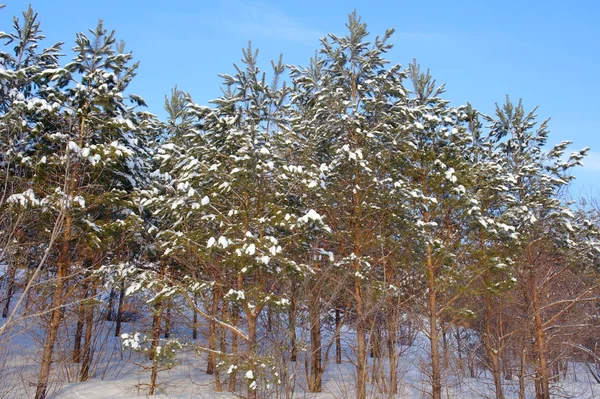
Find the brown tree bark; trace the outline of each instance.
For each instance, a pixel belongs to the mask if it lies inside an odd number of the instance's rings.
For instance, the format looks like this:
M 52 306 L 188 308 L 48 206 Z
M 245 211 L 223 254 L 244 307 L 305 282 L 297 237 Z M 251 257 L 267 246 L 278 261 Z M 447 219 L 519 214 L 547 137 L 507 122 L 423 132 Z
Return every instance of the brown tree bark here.
M 152 362 L 151 368 L 151 372 L 148 395 L 154 395 L 156 390 L 157 384 L 158 369 L 159 365 L 157 353 L 157 349 L 159 345 L 161 332 L 162 328 L 162 309 L 160 309 L 160 305 L 156 305 L 154 311 L 153 322 L 152 327 L 153 325 L 151 348 L 149 353 L 149 357 Z
M 193 311 L 192 330 L 192 338 L 193 340 L 197 340 L 198 334 L 198 313 L 195 308 L 196 305 L 197 307 L 197 294 L 194 294 L 194 307 Z
M 258 348 L 257 333 L 257 317 L 258 311 L 254 312 L 254 311 L 249 310 L 246 315 L 248 327 L 248 348 L 249 356 L 254 359 L 256 357 Z M 247 394 L 249 399 L 257 399 L 257 391 L 255 386 L 254 389 L 251 383 L 257 378 L 255 374 L 253 380 L 248 381 Z
M 85 337 L 85 344 L 83 350 L 83 361 L 80 374 L 80 381 L 83 382 L 88 380 L 90 376 L 89 375 L 93 359 L 93 332 L 94 314 L 95 306 L 93 303 L 86 306 L 86 317 L 85 324 L 86 322 Z M 98 280 L 93 282 L 89 298 L 94 298 L 96 294 L 98 284 Z
M 489 365 L 493 376 L 495 389 L 496 399 L 504 399 L 504 396 L 502 384 L 499 354 L 500 349 L 493 344 L 492 337 L 494 333 L 492 327 L 492 320 L 493 314 L 491 293 L 486 288 L 484 295 L 485 309 L 484 316 L 485 330 L 484 343 L 490 363 Z
M 81 344 L 83 335 L 83 331 L 85 315 L 85 311 L 84 307 L 81 303 L 78 307 L 78 317 L 76 325 L 76 329 L 74 339 L 74 343 L 72 359 L 73 363 L 80 363 L 81 359 Z
M 165 318 L 164 338 L 167 339 L 170 337 L 171 327 L 171 305 L 170 301 L 167 301 L 167 306 Z
M 431 374 L 432 394 L 432 399 L 441 399 L 442 395 L 440 358 L 439 351 L 439 334 L 437 325 L 438 321 L 437 312 L 437 303 L 435 277 L 435 266 L 433 260 L 432 248 L 430 244 L 427 244 L 427 260 L 426 258 L 428 289 L 428 296 L 429 318 L 430 351 L 432 372 Z
M 309 307 L 310 333 L 311 353 L 310 372 L 308 384 L 309 392 L 322 392 L 322 356 L 321 327 L 321 318 L 319 300 L 321 298 L 313 298 L 317 295 L 311 294 L 311 304 Z
M 239 356 L 239 341 L 238 337 L 236 333 L 232 331 L 231 333 L 232 337 L 231 342 L 231 353 L 236 360 Z M 235 392 L 237 383 L 237 370 L 234 368 L 230 374 L 228 387 L 230 392 Z M 231 316 L 232 325 L 237 327 L 239 320 L 239 312 L 236 306 L 232 305 Z
M 115 286 L 112 286 L 110 291 L 108 303 L 107 307 L 106 320 L 107 321 L 113 321 L 113 311 L 116 294 L 114 287 Z
M 336 329 L 335 340 L 335 358 L 336 364 L 341 364 L 342 362 L 341 338 L 340 334 L 341 314 L 339 307 L 336 307 L 335 312 L 335 325 Z
M 519 382 L 519 399 L 524 399 L 527 397 L 525 396 L 526 388 L 525 378 L 526 372 L 526 363 L 527 353 L 525 348 L 521 348 L 523 349 L 520 352 L 520 359 Z
M 364 319 L 365 313 L 361 284 L 359 278 L 357 278 L 355 284 L 356 309 L 357 321 L 356 327 L 357 341 L 357 376 L 356 395 L 357 399 L 366 399 L 366 387 L 368 375 L 367 374 L 367 344 L 366 335 L 367 333 Z
M 2 318 L 7 318 L 9 313 L 10 305 L 14 291 L 15 279 L 16 269 L 16 265 L 12 264 L 9 268 L 7 275 L 7 290 L 5 302 L 2 313 Z
M 294 295 L 291 296 L 289 311 L 288 315 L 289 321 L 289 327 L 291 350 L 291 355 L 290 359 L 293 363 L 297 361 L 297 352 L 296 339 L 297 341 L 296 332 L 296 325 L 295 321 L 296 317 L 296 300 Z
M 393 398 L 398 392 L 398 377 L 397 373 L 398 363 L 398 355 L 396 351 L 396 320 L 395 313 L 396 312 L 392 311 L 392 315 L 389 316 L 388 327 L 388 349 L 389 371 L 389 391 L 388 389 L 389 398 Z
M 215 353 L 217 341 L 217 323 L 213 320 L 209 320 L 209 331 L 208 344 L 210 350 L 208 354 L 207 368 L 206 373 L 209 374 L 214 374 L 216 366 L 216 353 Z M 211 306 L 211 315 L 218 315 L 218 309 L 220 298 L 220 289 L 216 286 L 213 291 L 213 298 Z
M 65 217 L 65 223 L 63 237 L 63 242 L 59 252 L 57 268 L 56 284 L 53 295 L 52 302 L 52 309 L 50 315 L 50 320 L 47 328 L 43 351 L 40 371 L 36 390 L 35 399 L 45 399 L 47 395 L 47 391 L 55 343 L 57 338 L 60 325 L 63 319 L 64 313 L 63 309 L 64 301 L 63 293 L 66 282 L 70 260 L 70 241 L 71 217 L 67 214 Z
M 535 346 L 537 357 L 537 376 L 538 382 L 536 385 L 536 397 L 539 399 L 550 399 L 550 387 L 549 383 L 550 379 L 550 372 L 547 358 L 546 345 L 546 340 L 544 328 L 541 316 L 540 306 L 539 289 L 536 282 L 533 270 L 530 270 L 530 281 L 532 292 L 532 302 L 534 321 L 535 337 Z
M 115 336 L 118 337 L 121 335 L 122 322 L 123 316 L 123 307 L 125 295 L 125 283 L 124 279 L 121 283 L 120 291 L 119 296 L 117 313 L 116 318 Z

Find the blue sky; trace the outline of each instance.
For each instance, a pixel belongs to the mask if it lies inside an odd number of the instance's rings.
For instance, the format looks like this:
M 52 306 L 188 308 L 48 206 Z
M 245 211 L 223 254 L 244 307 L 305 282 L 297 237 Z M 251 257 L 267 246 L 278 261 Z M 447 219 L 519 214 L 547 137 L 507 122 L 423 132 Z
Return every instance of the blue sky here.
M 483 112 L 493 113 L 494 104 L 503 102 L 507 93 L 515 101 L 522 97 L 527 109 L 538 106 L 540 119 L 550 118 L 550 143 L 572 140 L 572 150 L 591 146 L 591 152 L 583 167 L 574 172 L 579 177 L 572 189 L 574 196 L 600 194 L 600 119 L 598 95 L 600 91 L 600 4 L 592 0 L 569 1 L 454 1 L 432 0 L 425 2 L 385 1 L 275 1 L 233 0 L 207 1 L 105 0 L 101 1 L 33 0 L 10 2 L 0 13 L 0 30 L 10 30 L 11 18 L 31 3 L 39 15 L 43 30 L 49 41 L 66 41 L 65 49 L 71 49 L 75 33 L 95 26 L 99 18 L 103 18 L 106 28 L 116 30 L 117 37 L 127 43 L 127 47 L 142 64 L 131 91 L 144 97 L 154 113 L 161 116 L 164 97 L 174 85 L 192 94 L 197 102 L 204 103 L 219 96 L 221 82 L 217 74 L 233 72 L 232 64 L 240 59 L 242 49 L 250 39 L 260 51 L 259 58 L 264 66 L 283 53 L 285 64 L 305 64 L 319 47 L 319 38 L 329 33 L 343 34 L 348 13 L 356 9 L 373 34 L 382 34 L 387 27 L 397 29 L 393 39 L 394 47 L 387 59 L 406 66 L 413 58 L 430 70 L 439 83 L 446 83 L 446 96 L 456 106 L 468 101 Z

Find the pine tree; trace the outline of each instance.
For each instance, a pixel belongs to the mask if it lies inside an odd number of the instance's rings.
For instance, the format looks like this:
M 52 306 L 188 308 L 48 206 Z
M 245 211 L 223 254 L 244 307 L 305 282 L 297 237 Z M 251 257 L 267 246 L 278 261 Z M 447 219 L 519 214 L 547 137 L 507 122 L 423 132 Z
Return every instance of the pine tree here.
M 465 293 L 474 281 L 473 271 L 463 259 L 467 250 L 463 237 L 467 236 L 470 226 L 477 221 L 481 211 L 468 190 L 472 183 L 471 165 L 466 156 L 468 146 L 472 139 L 463 122 L 467 119 L 466 109 L 450 107 L 447 101 L 440 98 L 445 86 L 438 86 L 428 71 L 423 73 L 415 62 L 409 66 L 409 75 L 413 84 L 413 91 L 407 102 L 414 117 L 409 132 L 415 150 L 410 152 L 405 171 L 405 178 L 410 189 L 409 207 L 412 211 L 414 250 L 427 284 L 424 293 L 426 297 L 425 313 L 429 321 L 427 333 L 430 343 L 432 398 L 440 399 L 442 394 L 442 366 L 439 345 L 440 338 L 445 338 L 445 329 L 442 323 L 448 317 L 452 320 L 469 310 L 456 309 L 457 302 Z
M 347 21 L 348 34 L 343 37 L 332 35 L 322 41 L 321 58 L 315 58 L 309 67 L 291 69 L 296 88 L 293 95 L 294 113 L 294 130 L 299 134 L 308 168 L 321 178 L 314 185 L 319 194 L 307 198 L 314 198 L 316 214 L 326 216 L 331 231 L 326 249 L 335 259 L 334 268 L 338 281 L 347 281 L 354 324 L 357 334 L 356 359 L 357 381 L 357 397 L 366 398 L 368 365 L 367 331 L 373 317 L 371 307 L 378 293 L 372 280 L 384 274 L 380 272 L 382 255 L 385 237 L 378 235 L 377 224 L 388 212 L 381 207 L 392 191 L 390 184 L 389 145 L 398 135 L 402 144 L 402 127 L 409 113 L 404 105 L 406 92 L 402 86 L 404 74 L 399 65 L 387 67 L 388 61 L 382 57 L 392 47 L 387 42 L 393 31 L 388 30 L 382 38 L 376 37 L 373 45 L 365 40 L 368 35 L 366 25 L 352 12 Z M 310 387 L 311 391 L 320 391 L 320 364 L 314 364 Z M 321 350 L 319 343 L 313 347 L 313 352 Z
M 515 105 L 507 98 L 506 104 L 496 109 L 496 118 L 487 118 L 491 123 L 491 136 L 496 143 L 496 149 L 506 157 L 506 168 L 513 177 L 507 181 L 510 195 L 505 215 L 512 226 L 516 226 L 518 241 L 511 246 L 512 259 L 519 286 L 527 302 L 526 321 L 533 347 L 536 395 L 540 398 L 550 398 L 550 363 L 548 357 L 548 329 L 552 323 L 589 295 L 587 289 L 566 300 L 567 306 L 558 308 L 554 303 L 565 303 L 561 301 L 552 302 L 549 293 L 556 278 L 572 268 L 567 253 L 576 248 L 582 249 L 588 245 L 573 239 L 577 231 L 589 229 L 589 225 L 579 227 L 572 212 L 560 199 L 560 192 L 573 178 L 568 171 L 580 163 L 588 149 L 573 153 L 564 161 L 562 156 L 569 142 L 562 142 L 548 151 L 543 149 L 548 139 L 548 120 L 537 125 L 535 111 L 526 112 L 521 102 Z M 593 254 L 593 246 L 580 253 Z
M 278 80 L 284 69 L 281 61 L 273 64 L 274 74 L 273 83 L 269 84 L 256 63 L 257 53 L 249 46 L 244 52 L 245 69 L 237 68 L 235 76 L 223 75 L 226 88 L 223 97 L 214 101 L 216 109 L 188 104 L 200 128 L 174 136 L 173 140 L 164 144 L 158 154 L 161 161 L 161 172 L 168 181 L 168 197 L 148 199 L 145 206 L 154 207 L 156 215 L 175 222 L 159 233 L 165 256 L 178 257 L 191 250 L 199 255 L 192 265 L 197 265 L 195 270 L 188 268 L 189 286 L 201 297 L 208 294 L 212 297 L 211 314 L 195 309 L 212 323 L 208 350 L 211 367 L 216 367 L 214 331 L 216 324 L 232 332 L 233 363 L 229 362 L 230 388 L 235 389 L 236 369 L 244 370 L 249 396 L 255 396 L 265 376 L 258 365 L 272 363 L 262 351 L 257 331 L 259 318 L 268 304 L 289 302 L 280 288 L 290 276 L 304 274 L 306 269 L 285 255 L 291 229 L 304 222 L 288 205 L 287 188 L 290 184 L 287 175 L 294 181 L 293 166 L 289 167 L 279 158 L 276 146 L 285 130 L 285 99 L 287 92 L 285 85 L 278 87 Z M 230 310 L 228 320 L 217 320 L 218 302 Z M 241 310 L 249 333 L 242 332 L 238 314 Z M 237 339 L 243 339 L 246 349 L 245 353 L 238 354 Z
M 7 232 L 2 238 L 2 248 L 7 248 L 5 254 L 13 253 L 16 259 L 7 259 L 9 266 L 7 292 L 2 314 L 4 318 L 8 317 L 14 288 L 14 277 L 20 262 L 24 265 L 32 254 L 26 250 L 27 242 L 33 240 L 30 233 L 31 229 L 24 207 L 14 206 L 14 200 L 18 198 L 23 205 L 36 203 L 29 181 L 31 160 L 31 135 L 29 131 L 30 126 L 35 123 L 31 112 L 35 105 L 48 105 L 45 99 L 45 89 L 48 83 L 48 72 L 57 69 L 61 43 L 57 43 L 50 47 L 38 51 L 39 42 L 44 39 L 37 15 L 30 6 L 22 15 L 23 21 L 15 17 L 13 21 L 13 33 L 0 32 L 0 39 L 5 40 L 5 46 L 14 46 L 10 52 L 0 51 L 0 127 L 3 139 L 0 145 L 0 160 L 3 192 L 0 201 L 2 231 Z M 10 318 L 0 331 L 11 325 Z
M 89 38 L 83 34 L 78 35 L 75 48 L 76 58 L 64 68 L 56 68 L 58 46 L 53 47 L 37 58 L 33 52 L 35 40 L 39 40 L 39 26 L 35 20 L 36 16 L 31 10 L 24 14 L 26 19 L 23 29 L 18 30 L 26 39 L 10 36 L 29 46 L 24 50 L 17 45 L 17 63 L 26 60 L 39 64 L 27 66 L 29 71 L 35 72 L 31 78 L 21 73 L 20 79 L 32 79 L 23 88 L 25 93 L 15 99 L 23 104 L 25 135 L 20 138 L 24 149 L 16 155 L 30 186 L 21 193 L 15 193 L 6 199 L 6 203 L 31 209 L 28 216 L 35 218 L 41 228 L 35 230 L 36 239 L 49 242 L 47 253 L 52 249 L 52 242 L 58 241 L 53 297 L 49 306 L 50 313 L 36 398 L 46 398 L 49 374 L 59 327 L 65 316 L 63 307 L 69 299 L 75 280 L 86 281 L 95 280 L 87 265 L 97 268 L 100 254 L 110 250 L 111 239 L 140 221 L 132 211 L 129 195 L 141 176 L 143 163 L 135 134 L 137 127 L 133 107 L 124 104 L 123 92 L 134 76 L 137 65 L 127 66 L 131 58 L 116 42 L 113 33 L 107 33 L 100 23 Z M 81 379 L 86 379 L 91 359 L 86 349 Z M 130 96 L 136 106 L 144 103 L 136 96 Z M 54 233 L 45 227 L 43 223 L 55 224 Z M 37 277 L 45 256 L 32 280 Z

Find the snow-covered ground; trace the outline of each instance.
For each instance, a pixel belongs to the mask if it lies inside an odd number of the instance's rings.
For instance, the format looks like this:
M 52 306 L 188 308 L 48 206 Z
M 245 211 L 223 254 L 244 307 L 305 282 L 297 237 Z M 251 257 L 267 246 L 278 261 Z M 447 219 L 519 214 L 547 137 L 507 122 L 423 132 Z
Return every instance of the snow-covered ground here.
M 103 330 L 96 345 L 100 350 L 92 370 L 94 377 L 86 382 L 63 382 L 76 380 L 78 366 L 67 360 L 57 360 L 53 367 L 49 398 L 81 399 L 101 399 L 106 398 L 129 399 L 146 397 L 150 373 L 141 366 L 149 364 L 143 354 L 122 349 L 120 339 L 113 336 L 112 330 L 115 326 L 110 322 L 100 322 Z M 41 351 L 39 327 L 32 319 L 25 321 L 10 332 L 8 339 L 2 340 L 0 356 L 0 398 L 28 398 L 34 395 Z M 160 372 L 157 398 L 183 399 L 192 398 L 237 398 L 239 394 L 214 392 L 213 376 L 206 374 L 206 358 L 189 348 L 178 353 L 177 364 L 173 369 Z M 323 399 L 354 398 L 355 371 L 349 357 L 351 351 L 347 344 L 344 348 L 345 361 L 339 365 L 332 360 L 328 364 L 323 380 L 323 392 L 316 394 L 306 392 L 304 361 L 300 355 L 297 363 L 288 363 L 289 371 L 297 376 L 294 395 L 287 397 Z M 428 342 L 424 335 L 418 334 L 413 345 L 409 347 L 399 347 L 402 351 L 398 367 L 399 385 L 397 398 L 428 398 L 428 381 L 425 373 Z M 447 368 L 444 380 L 444 398 L 493 398 L 493 386 L 490 374 L 481 369 L 477 371 L 476 378 L 469 378 L 466 367 L 462 372 L 455 358 Z M 572 364 L 565 378 L 556 383 L 554 390 L 559 398 L 591 398 L 600 397 L 600 386 L 591 379 L 583 364 Z M 506 399 L 518 398 L 518 381 L 505 381 Z M 378 391 L 375 384 L 370 384 L 368 392 L 370 398 L 386 397 Z M 69 354 L 69 342 L 58 342 L 57 353 Z M 533 384 L 529 381 L 527 397 L 534 398 Z M 131 331 L 138 327 L 132 323 L 125 323 L 125 331 Z M 273 391 L 263 397 L 286 397 Z M 345 330 L 346 337 L 351 339 L 352 331 Z

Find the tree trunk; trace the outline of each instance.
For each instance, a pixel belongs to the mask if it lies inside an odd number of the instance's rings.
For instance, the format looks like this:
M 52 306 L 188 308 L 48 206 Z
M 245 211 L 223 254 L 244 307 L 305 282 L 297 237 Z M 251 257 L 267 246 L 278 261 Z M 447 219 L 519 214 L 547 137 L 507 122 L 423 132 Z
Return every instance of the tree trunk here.
M 368 347 L 366 337 L 366 330 L 364 318 L 365 311 L 363 302 L 361 284 L 358 278 L 355 283 L 356 309 L 357 322 L 356 326 L 357 342 L 357 381 L 356 388 L 357 390 L 356 395 L 357 399 L 366 399 L 367 369 L 367 349 Z
M 430 338 L 431 362 L 432 372 L 431 376 L 432 390 L 432 399 L 441 399 L 441 375 L 439 349 L 439 337 L 437 323 L 438 323 L 437 312 L 437 303 L 435 281 L 435 265 L 433 264 L 432 253 L 432 248 L 429 243 L 427 246 L 427 276 L 429 293 L 428 294 L 429 319 L 430 325 L 429 332 Z
M 322 388 L 322 360 L 321 325 L 319 299 L 321 298 L 311 298 L 312 303 L 309 309 L 310 330 L 311 352 L 311 363 L 309 380 L 308 382 L 309 392 L 321 392 Z M 313 294 L 311 295 L 315 296 L 317 295 Z
M 78 305 L 78 319 L 76 324 L 76 328 L 74 340 L 73 354 L 72 359 L 73 363 L 80 363 L 81 359 L 81 344 L 83 335 L 83 331 L 85 314 L 85 310 L 83 304 Z
M 272 332 L 272 313 L 272 309 L 270 305 L 268 305 L 267 310 L 267 332 L 270 333 Z
M 197 312 L 195 307 L 198 306 L 197 295 L 195 292 L 194 297 L 193 317 L 192 326 L 192 336 L 193 340 L 197 340 L 198 334 L 198 312 Z
M 449 366 L 449 356 L 448 349 L 447 334 L 446 325 L 444 322 L 440 322 L 441 326 L 442 334 L 442 351 L 443 367 L 447 369 Z
M 167 306 L 165 320 L 164 338 L 167 339 L 170 337 L 171 323 L 171 302 L 169 301 L 167 302 Z
M 232 342 L 231 346 L 233 358 L 237 360 L 239 358 L 238 337 L 236 333 L 232 331 L 231 333 L 232 337 L 231 342 Z M 229 392 L 235 392 L 237 383 L 237 369 L 233 369 L 230 374 L 229 383 Z M 239 321 L 238 310 L 236 306 L 232 305 L 231 315 L 232 325 L 237 327 Z
M 370 335 L 370 357 L 373 358 L 379 358 L 380 356 L 380 331 L 376 323 L 378 322 L 375 322 L 371 324 Z
M 499 358 L 499 348 L 495 347 L 492 342 L 492 336 L 493 332 L 492 327 L 492 320 L 493 314 L 491 293 L 486 289 L 484 294 L 485 310 L 485 333 L 484 342 L 486 350 L 490 363 L 489 365 L 493 376 L 495 389 L 496 399 L 504 399 Z
M 520 360 L 519 383 L 519 399 L 524 399 L 526 398 L 525 394 L 526 386 L 525 382 L 526 366 L 526 350 L 524 347 L 521 351 L 520 356 Z
M 217 327 L 218 334 L 220 343 L 219 342 L 220 353 L 227 353 L 227 330 L 223 328 Z M 217 368 L 214 373 L 215 385 L 215 390 L 218 392 L 222 392 L 223 390 L 221 378 L 219 369 Z M 227 304 L 224 303 L 221 307 L 221 320 L 229 320 L 229 312 Z
M 83 382 L 88 380 L 92 362 L 94 349 L 93 346 L 93 334 L 94 312 L 95 306 L 93 303 L 86 306 L 86 317 L 85 344 L 83 352 L 83 362 L 80 375 L 80 381 Z M 97 289 L 98 281 L 94 281 L 89 297 L 93 302 Z
M 118 305 L 116 319 L 115 336 L 118 337 L 121 335 L 121 330 L 123 314 L 123 308 L 125 293 L 125 282 L 126 281 L 122 280 L 120 289 Z
M 153 323 L 153 329 L 151 347 L 149 354 L 150 361 L 152 360 L 150 381 L 148 395 L 150 396 L 155 394 L 157 383 L 158 370 L 159 364 L 158 360 L 157 349 L 159 345 L 161 332 L 162 316 L 162 309 L 160 309 L 160 305 L 156 305 L 154 310 Z
M 256 359 L 258 347 L 257 334 L 257 313 L 251 310 L 247 311 L 248 335 L 248 357 L 250 360 L 250 364 L 256 364 Z M 249 399 L 257 399 L 257 388 L 256 384 L 251 384 L 256 381 L 256 375 L 254 375 L 254 378 L 248 380 L 247 394 Z M 258 371 L 254 370 L 252 371 L 255 373 Z
M 110 291 L 108 303 L 107 308 L 106 321 L 113 321 L 113 311 L 116 294 L 115 290 L 113 285 Z
M 458 363 L 458 367 L 462 376 L 464 374 L 463 347 L 462 340 L 462 336 L 460 328 L 461 327 L 457 325 L 454 330 L 455 334 L 457 350 Z
M 82 301 L 78 305 L 76 329 L 74 339 L 74 343 L 72 361 L 77 364 L 81 362 L 82 352 L 81 346 L 83 338 L 83 329 L 85 325 L 86 308 L 83 300 L 84 300 L 88 293 L 89 286 L 89 282 L 85 281 L 81 290 Z
M 290 360 L 293 362 L 297 361 L 296 330 L 295 320 L 296 316 L 296 300 L 294 295 L 292 295 L 290 303 L 289 314 L 289 327 L 291 350 L 291 356 Z
M 14 291 L 15 279 L 16 269 L 16 265 L 12 264 L 10 267 L 7 274 L 7 293 L 4 306 L 2 313 L 2 318 L 7 318 L 10 308 L 10 304 Z
M 213 352 L 216 350 L 217 336 L 216 338 L 217 330 L 217 325 L 215 321 L 209 319 L 209 331 L 208 344 L 210 350 L 208 354 L 207 368 L 206 373 L 209 374 L 214 374 L 216 366 L 216 354 Z M 219 289 L 214 287 L 213 296 L 213 300 L 211 305 L 211 309 L 212 315 L 218 315 L 218 307 L 220 299 Z
M 390 315 L 390 319 L 388 323 L 388 348 L 389 370 L 389 397 L 392 398 L 398 393 L 397 368 L 398 366 L 398 355 L 396 352 L 396 331 L 395 312 L 394 315 Z
M 336 364 L 341 364 L 342 362 L 341 336 L 340 332 L 341 316 L 341 312 L 339 308 L 340 307 L 336 307 L 335 312 L 335 326 L 336 330 L 335 339 L 335 352 L 336 350 L 335 358 Z
M 532 303 L 534 315 L 535 337 L 535 345 L 538 358 L 537 361 L 537 372 L 539 380 L 539 384 L 536 384 L 536 395 L 538 399 L 550 399 L 550 391 L 549 384 L 550 376 L 549 367 L 547 359 L 545 336 L 540 310 L 539 293 L 532 270 L 530 273 L 530 281 L 532 289 Z
M 63 236 L 63 243 L 59 252 L 57 267 L 58 265 L 56 280 L 52 302 L 52 310 L 50 316 L 50 321 L 47 328 L 46 335 L 41 362 L 41 366 L 36 390 L 35 399 L 45 399 L 47 395 L 47 391 L 55 343 L 58 335 L 59 328 L 63 318 L 64 314 L 63 308 L 64 302 L 63 292 L 66 281 L 70 260 L 70 241 L 71 217 L 67 214 L 65 218 L 65 224 Z

